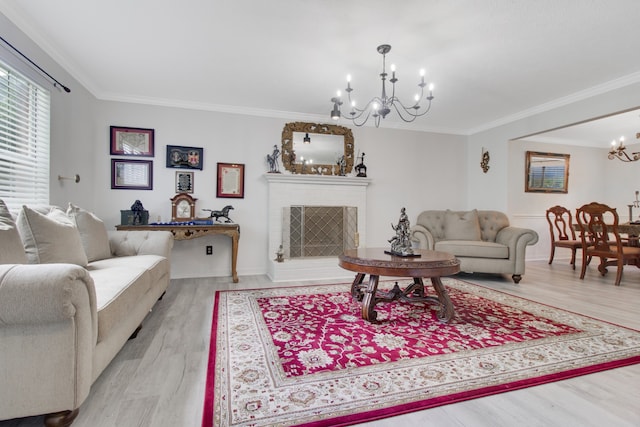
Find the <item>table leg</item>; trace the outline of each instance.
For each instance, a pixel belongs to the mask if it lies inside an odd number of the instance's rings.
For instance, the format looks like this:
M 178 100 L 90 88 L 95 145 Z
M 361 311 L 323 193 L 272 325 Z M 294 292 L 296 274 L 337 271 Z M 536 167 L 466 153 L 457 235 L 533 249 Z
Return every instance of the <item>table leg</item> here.
M 236 269 L 237 263 L 238 243 L 239 237 L 236 233 L 232 237 L 232 263 L 231 265 L 233 281 L 234 283 L 238 283 L 239 280 Z
M 371 274 L 369 278 L 369 284 L 367 288 L 364 293 L 362 304 L 362 318 L 370 322 L 375 323 L 377 316 L 377 312 L 374 310 L 376 302 L 376 296 L 379 278 L 379 276 Z
M 446 289 L 442 283 L 440 277 L 432 277 L 431 280 L 432 285 L 438 297 L 438 299 L 442 304 L 441 308 L 437 315 L 439 319 L 443 322 L 447 323 L 451 321 L 455 314 L 454 306 L 450 298 Z
M 357 273 L 351 287 L 351 295 L 353 299 L 358 301 L 362 301 L 363 297 L 363 289 L 364 285 L 362 285 L 363 280 L 366 274 L 362 273 Z

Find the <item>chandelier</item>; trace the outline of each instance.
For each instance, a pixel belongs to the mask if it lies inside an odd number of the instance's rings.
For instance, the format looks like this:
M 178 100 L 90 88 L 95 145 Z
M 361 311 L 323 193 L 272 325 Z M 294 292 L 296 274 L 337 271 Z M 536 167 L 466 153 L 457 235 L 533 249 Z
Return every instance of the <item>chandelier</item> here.
M 626 147 L 627 148 L 624 144 L 624 137 L 620 137 L 618 144 L 616 148 L 616 142 L 614 139 L 611 144 L 611 148 L 608 154 L 608 159 L 613 160 L 611 159 L 617 158 L 624 162 L 631 162 L 640 160 L 640 152 L 636 152 L 630 153 L 631 157 L 626 151 Z M 637 133 L 635 138 L 640 139 L 640 133 Z
M 425 87 L 427 86 L 424 80 L 424 70 L 420 70 L 420 82 L 418 86 L 420 89 L 420 93 L 415 95 L 413 104 L 407 107 L 395 96 L 395 85 L 398 80 L 396 77 L 395 65 L 390 65 L 391 77 L 389 81 L 391 84 L 391 96 L 387 96 L 387 89 L 386 84 L 388 75 L 386 71 L 386 54 L 391 50 L 391 46 L 386 43 L 377 47 L 378 53 L 382 54 L 382 72 L 380 75 L 382 83 L 382 91 L 380 96 L 372 98 L 362 109 L 357 107 L 355 101 L 350 97 L 353 90 L 351 86 L 351 76 L 347 75 L 347 86 L 345 90 L 347 93 L 350 109 L 349 114 L 344 114 L 344 118 L 350 120 L 357 126 L 363 126 L 371 116 L 375 119 L 375 127 L 379 127 L 380 119 L 384 119 L 390 112 L 393 107 L 402 120 L 406 122 L 413 122 L 416 118 L 424 115 L 430 110 L 431 102 L 434 98 L 433 93 L 433 83 L 428 86 L 428 95 L 425 96 Z M 331 119 L 338 120 L 342 115 L 340 108 L 343 103 L 340 90 L 336 96 L 330 99 L 334 105 L 331 114 Z M 420 105 L 423 101 L 427 101 L 424 105 Z

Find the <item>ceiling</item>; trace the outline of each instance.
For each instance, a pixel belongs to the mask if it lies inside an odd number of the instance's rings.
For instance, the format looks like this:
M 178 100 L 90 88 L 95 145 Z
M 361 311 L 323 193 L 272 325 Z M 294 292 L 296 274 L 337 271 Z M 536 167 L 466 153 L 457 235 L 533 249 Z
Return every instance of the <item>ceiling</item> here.
M 0 0 L 0 11 L 47 52 L 97 98 L 313 121 L 329 121 L 330 99 L 338 89 L 344 89 L 346 74 L 352 74 L 353 95 L 361 106 L 380 93 L 381 56 L 375 50 L 380 43 L 392 45 L 386 64 L 396 63 L 399 98 L 410 100 L 417 89 L 419 68 L 426 69 L 426 80 L 435 84 L 432 112 L 410 125 L 399 122 L 395 112 L 385 119 L 382 126 L 461 134 L 470 134 L 611 89 L 640 81 L 640 0 L 411 0 L 395 2 L 372 0 L 274 0 L 270 1 L 246 0 L 112 0 L 108 1 L 66 0 Z M 604 141 L 616 137 L 609 132 Z

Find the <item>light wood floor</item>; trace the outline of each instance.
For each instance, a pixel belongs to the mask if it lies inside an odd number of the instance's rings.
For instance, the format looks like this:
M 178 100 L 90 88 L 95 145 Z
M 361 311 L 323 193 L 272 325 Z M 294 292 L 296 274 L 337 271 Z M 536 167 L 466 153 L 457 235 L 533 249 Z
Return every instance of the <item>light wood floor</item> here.
M 276 287 L 266 276 L 244 276 L 237 285 L 226 278 L 183 279 L 172 281 L 168 292 L 148 316 L 138 337 L 127 344 L 93 385 L 91 393 L 80 409 L 80 413 L 73 427 L 114 427 L 145 426 L 188 427 L 201 425 L 204 386 L 214 290 L 226 289 Z M 509 426 L 581 426 L 619 427 L 626 426 L 640 426 L 640 364 L 422 411 L 365 424 L 369 426 Z M 544 261 L 529 262 L 521 284 L 515 285 L 508 276 L 478 275 L 460 275 L 461 279 L 482 284 L 526 298 L 640 330 L 640 268 L 626 267 L 621 286 L 613 287 L 615 268 L 605 278 L 599 275 L 594 264 L 590 266 L 584 281 L 579 280 L 579 271 L 571 269 L 567 261 L 556 259 L 551 267 Z M 42 426 L 42 417 L 0 422 L 0 427 Z

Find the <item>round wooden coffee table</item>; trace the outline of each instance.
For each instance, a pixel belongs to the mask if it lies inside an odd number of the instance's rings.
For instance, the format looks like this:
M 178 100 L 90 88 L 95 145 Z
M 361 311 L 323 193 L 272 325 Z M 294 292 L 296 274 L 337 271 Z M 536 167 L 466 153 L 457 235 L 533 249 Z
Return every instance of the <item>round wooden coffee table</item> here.
M 357 273 L 351 288 L 352 297 L 362 304 L 362 318 L 373 323 L 376 322 L 377 313 L 374 308 L 378 302 L 389 302 L 398 300 L 410 302 L 427 302 L 435 304 L 438 308 L 438 318 L 444 322 L 448 322 L 453 318 L 455 313 L 453 305 L 445 288 L 440 278 L 458 273 L 460 269 L 460 262 L 454 255 L 444 252 L 416 249 L 415 253 L 421 257 L 404 257 L 386 254 L 384 248 L 360 248 L 346 251 L 339 258 L 339 266 Z M 413 283 L 402 289 L 396 284 L 390 292 L 382 292 L 377 289 L 380 276 L 403 277 L 413 278 Z M 424 289 L 423 278 L 429 278 L 437 296 L 426 296 Z M 370 275 L 368 284 L 362 283 L 366 274 Z

